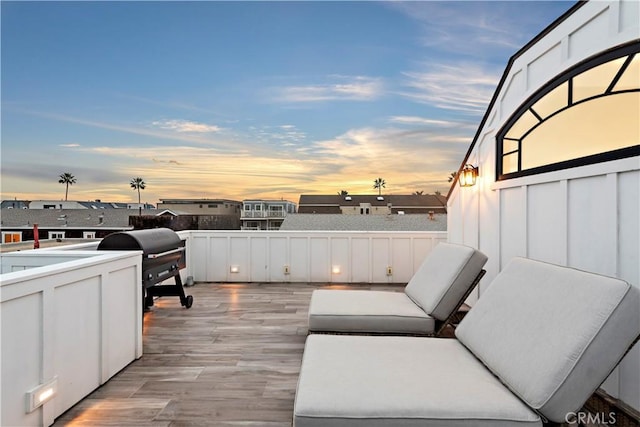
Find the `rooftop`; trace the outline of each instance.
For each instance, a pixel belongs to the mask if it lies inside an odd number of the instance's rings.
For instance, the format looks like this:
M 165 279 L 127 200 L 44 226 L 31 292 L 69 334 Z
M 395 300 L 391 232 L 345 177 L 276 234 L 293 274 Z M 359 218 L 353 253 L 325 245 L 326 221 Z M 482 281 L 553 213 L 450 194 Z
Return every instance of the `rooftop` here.
M 187 310 L 181 307 L 177 297 L 160 298 L 144 320 L 144 355 L 57 419 L 54 426 L 72 425 L 165 426 L 187 425 L 216 426 L 244 425 L 291 426 L 295 391 L 307 332 L 307 313 L 311 292 L 319 286 L 304 284 L 235 284 L 199 283 L 186 290 L 194 296 L 194 305 Z M 361 289 L 402 290 L 403 286 L 373 285 L 354 285 Z M 335 285 L 324 287 L 341 288 L 346 286 Z
M 447 231 L 447 214 L 434 214 L 433 219 L 429 219 L 429 215 L 425 214 L 400 215 L 396 214 L 390 215 L 355 215 L 333 214 L 301 214 L 288 214 L 279 230 L 337 230 L 352 231 L 356 230 L 365 231 Z

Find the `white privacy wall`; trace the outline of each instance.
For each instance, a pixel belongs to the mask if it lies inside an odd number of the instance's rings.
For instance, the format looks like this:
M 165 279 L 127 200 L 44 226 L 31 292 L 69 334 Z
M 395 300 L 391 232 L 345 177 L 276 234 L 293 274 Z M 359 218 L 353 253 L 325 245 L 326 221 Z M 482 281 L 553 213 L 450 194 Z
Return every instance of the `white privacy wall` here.
M 3 273 L 0 277 L 0 426 L 33 426 L 52 425 L 54 419 L 101 385 L 132 361 L 142 356 L 142 309 L 141 258 L 139 252 L 113 252 L 102 255 L 98 252 L 48 251 L 37 250 L 2 254 Z M 57 378 L 57 392 L 51 400 L 30 413 L 26 408 L 26 393 L 36 387 Z
M 513 256 L 524 256 L 622 278 L 635 286 L 640 286 L 640 161 L 637 157 L 497 182 L 495 182 L 496 134 L 513 112 L 530 96 L 555 76 L 579 62 L 604 50 L 640 37 L 640 1 L 591 1 L 578 9 L 515 60 L 478 136 L 467 163 L 480 166 L 480 175 L 477 186 L 465 188 L 454 187 L 448 201 L 448 227 L 449 241 L 474 246 L 488 255 L 487 276 L 480 286 L 479 295 Z M 602 387 L 610 394 L 640 411 L 640 345 L 637 344 Z
M 447 240 L 447 232 L 348 232 L 334 231 L 330 232 L 308 231 L 214 231 L 179 232 L 187 240 L 187 273 L 193 276 L 195 281 L 247 282 L 316 282 L 339 283 L 407 283 L 432 248 L 440 242 Z M 392 274 L 387 274 L 389 266 Z

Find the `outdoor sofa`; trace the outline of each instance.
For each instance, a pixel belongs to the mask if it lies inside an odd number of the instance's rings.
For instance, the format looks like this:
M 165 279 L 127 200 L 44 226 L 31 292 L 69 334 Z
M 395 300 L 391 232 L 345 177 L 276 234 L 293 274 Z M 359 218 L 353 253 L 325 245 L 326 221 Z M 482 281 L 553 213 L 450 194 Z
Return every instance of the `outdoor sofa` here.
M 387 334 L 437 335 L 446 325 L 451 316 L 455 313 L 484 274 L 483 268 L 488 258 L 481 252 L 471 247 L 443 242 L 438 244 L 425 259 L 405 288 L 404 292 L 357 290 L 315 290 L 311 297 L 308 320 L 310 332 Z
M 307 338 L 295 399 L 293 421 L 294 427 L 368 426 L 457 426 L 471 427 L 541 426 L 549 422 L 561 423 L 570 420 L 613 370 L 640 335 L 640 290 L 621 280 L 523 258 L 515 258 L 502 270 L 456 329 L 456 339 L 421 337 L 310 334 Z

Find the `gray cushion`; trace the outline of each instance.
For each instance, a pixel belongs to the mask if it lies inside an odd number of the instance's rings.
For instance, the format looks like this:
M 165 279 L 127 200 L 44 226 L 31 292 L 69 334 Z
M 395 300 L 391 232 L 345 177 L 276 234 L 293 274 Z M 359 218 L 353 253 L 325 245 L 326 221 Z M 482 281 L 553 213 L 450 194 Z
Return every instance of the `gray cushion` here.
M 439 243 L 426 258 L 405 288 L 407 295 L 428 314 L 437 319 L 443 321 L 447 319 L 456 308 L 458 304 L 482 269 L 488 259 L 482 252 L 466 246 L 448 243 Z
M 313 292 L 309 308 L 309 331 L 367 333 L 434 334 L 436 319 L 444 321 L 453 313 L 488 259 L 484 254 L 470 247 L 440 242 L 432 251 L 423 262 L 405 288 L 405 295 L 392 292 L 368 291 L 320 290 Z
M 402 292 L 354 290 L 317 290 L 313 292 L 309 308 L 309 331 L 385 333 L 433 334 L 436 321 L 422 310 Z
M 477 427 L 542 426 L 540 418 L 516 397 L 456 340 L 432 338 L 385 336 L 356 336 L 310 335 L 306 342 L 294 407 L 294 427 L 309 427 L 356 426 L 360 427 L 401 426 Z
M 461 323 L 456 332 L 458 339 L 526 403 L 552 421 L 562 422 L 569 411 L 577 411 L 614 368 L 628 347 L 640 333 L 640 291 L 624 281 L 599 275 L 516 257 L 504 268 Z

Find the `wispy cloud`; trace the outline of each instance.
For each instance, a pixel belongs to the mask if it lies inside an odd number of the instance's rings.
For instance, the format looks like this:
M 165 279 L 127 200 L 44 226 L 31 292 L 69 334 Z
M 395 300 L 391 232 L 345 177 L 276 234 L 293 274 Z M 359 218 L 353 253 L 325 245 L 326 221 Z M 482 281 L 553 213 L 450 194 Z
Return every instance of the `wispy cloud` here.
M 419 41 L 426 47 L 446 50 L 481 58 L 488 54 L 495 54 L 497 49 L 501 50 L 505 49 L 513 53 L 520 47 L 527 37 L 522 29 L 535 22 L 540 22 L 539 17 L 533 19 L 529 22 L 517 22 L 513 20 L 514 12 L 513 8 L 519 7 L 516 2 L 391 2 L 386 4 L 422 24 L 422 35 Z
M 220 132 L 222 128 L 215 125 L 210 125 L 193 121 L 173 119 L 174 120 L 161 120 L 152 122 L 152 126 L 177 132 L 184 133 L 211 133 Z
M 406 80 L 404 85 L 411 89 L 399 93 L 412 101 L 428 104 L 438 108 L 458 111 L 475 115 L 479 115 L 484 112 L 490 100 L 499 79 L 499 74 L 497 70 L 486 69 L 475 63 L 459 63 L 457 64 L 430 64 L 426 66 L 424 71 L 413 71 L 404 73 Z
M 74 143 L 70 143 L 66 144 L 59 144 L 60 147 L 69 148 L 73 148 L 80 147 L 80 144 Z
M 272 88 L 271 90 L 274 94 L 272 98 L 278 102 L 301 103 L 332 101 L 368 101 L 376 99 L 382 95 L 384 87 L 381 79 L 377 78 L 362 76 L 340 76 L 334 75 L 327 78 L 328 82 L 317 84 L 291 86 Z
M 447 120 L 438 120 L 415 116 L 393 116 L 388 120 L 392 123 L 408 125 L 430 126 L 443 127 L 447 127 L 460 126 L 461 123 L 459 122 Z

